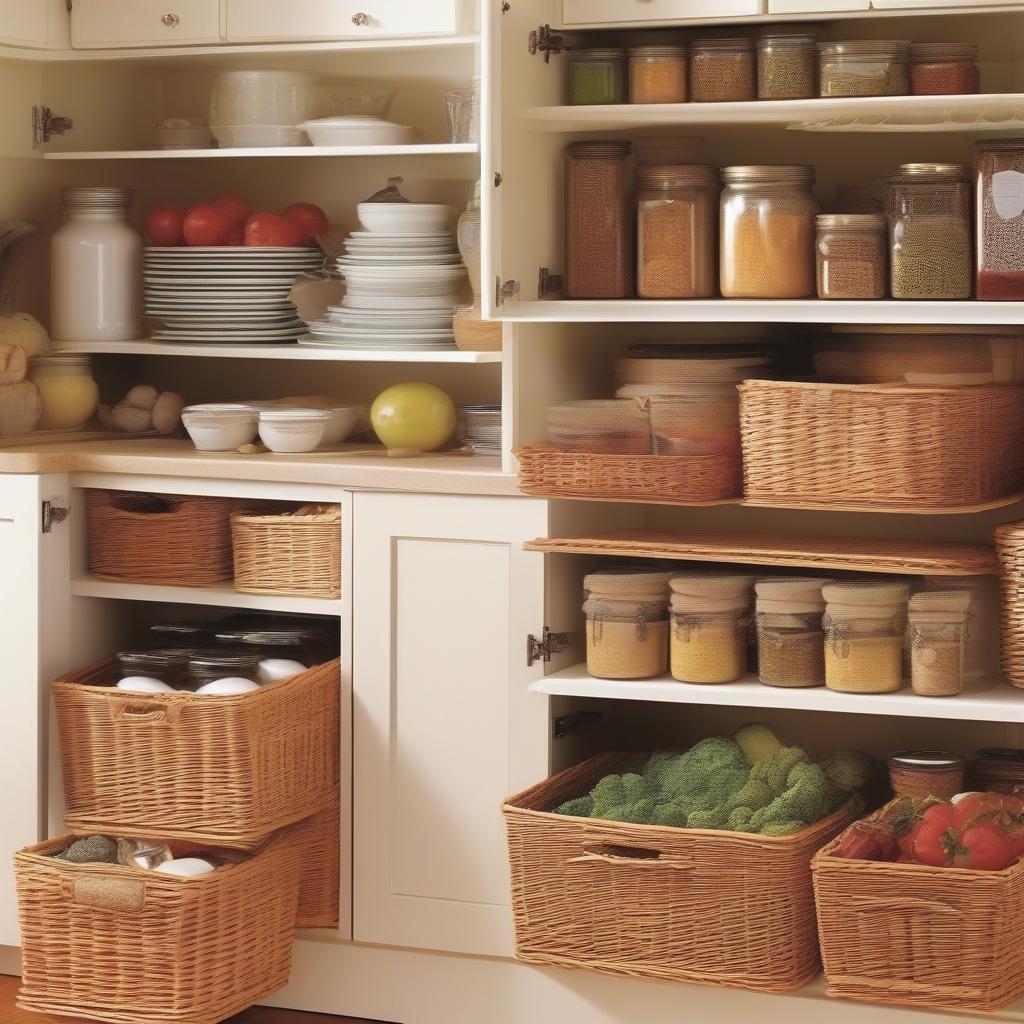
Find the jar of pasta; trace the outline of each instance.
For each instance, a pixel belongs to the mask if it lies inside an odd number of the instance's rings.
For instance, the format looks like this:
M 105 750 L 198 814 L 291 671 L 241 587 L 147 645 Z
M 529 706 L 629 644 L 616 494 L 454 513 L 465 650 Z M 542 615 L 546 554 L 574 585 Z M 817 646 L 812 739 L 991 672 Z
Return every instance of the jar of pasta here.
M 599 678 L 628 680 L 650 678 L 665 674 L 667 667 L 668 641 L 668 572 L 595 572 L 584 578 L 586 631 L 587 667 L 589 675 Z
M 644 104 L 679 103 L 688 101 L 688 47 L 676 45 L 647 45 L 635 47 L 629 50 L 629 99 L 631 103 Z
M 762 684 L 789 687 L 820 687 L 825 682 L 823 617 L 825 606 L 821 587 L 830 581 L 822 579 L 780 578 L 759 580 L 755 583 L 756 601 L 755 621 L 759 679 Z
M 901 40 L 857 40 L 819 44 L 819 71 L 820 93 L 821 97 L 857 97 L 907 95 L 910 88 L 909 63 L 910 42 Z
M 570 105 L 621 104 L 627 101 L 627 50 L 619 48 L 585 48 L 570 50 L 568 54 L 569 63 Z
M 816 41 L 813 35 L 797 33 L 781 34 L 772 33 L 760 36 L 757 45 L 757 74 L 758 98 L 764 100 L 797 99 L 816 97 L 816 77 L 818 58 Z
M 925 696 L 956 696 L 962 691 L 966 675 L 966 657 L 968 637 L 968 610 L 971 604 L 971 594 L 967 591 L 924 591 L 911 597 L 909 604 L 909 630 L 911 685 L 915 693 Z
M 716 102 L 749 101 L 756 98 L 756 70 L 754 46 L 752 39 L 741 37 L 709 37 L 694 39 L 690 54 L 690 97 L 693 102 Z
M 671 599 L 670 665 L 672 677 L 681 682 L 721 684 L 737 680 L 746 673 L 749 639 L 751 587 L 753 576 L 709 575 L 674 576 L 670 581 Z
M 815 174 L 812 167 L 801 165 L 742 165 L 722 168 L 724 186 L 720 207 L 720 291 L 725 298 L 805 298 L 815 295 L 815 218 L 820 208 L 811 190 Z

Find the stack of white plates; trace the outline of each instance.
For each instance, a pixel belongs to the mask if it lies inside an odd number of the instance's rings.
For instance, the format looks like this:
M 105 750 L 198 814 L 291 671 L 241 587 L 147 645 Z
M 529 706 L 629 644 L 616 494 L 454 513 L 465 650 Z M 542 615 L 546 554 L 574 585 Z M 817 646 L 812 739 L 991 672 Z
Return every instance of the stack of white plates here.
M 462 438 L 476 455 L 501 455 L 501 414 L 502 410 L 500 405 L 478 405 L 464 407 L 459 411 L 462 422 Z
M 150 247 L 144 253 L 145 313 L 164 325 L 152 333 L 154 340 L 206 343 L 282 343 L 296 341 L 307 331 L 288 295 L 299 276 L 322 269 L 323 253 L 316 247 L 224 247 Z

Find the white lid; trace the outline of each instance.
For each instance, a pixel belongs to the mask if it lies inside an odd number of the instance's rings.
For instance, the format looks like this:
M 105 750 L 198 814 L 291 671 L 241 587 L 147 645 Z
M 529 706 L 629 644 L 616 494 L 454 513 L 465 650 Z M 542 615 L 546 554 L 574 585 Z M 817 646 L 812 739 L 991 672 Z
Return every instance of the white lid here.
M 754 586 L 757 597 L 774 600 L 823 601 L 822 587 L 835 581 L 825 578 L 785 577 L 766 577 L 756 580 Z
M 828 603 L 856 606 L 877 606 L 907 603 L 910 593 L 909 584 L 893 581 L 870 581 L 851 583 L 830 583 L 822 587 L 822 595 Z
M 302 421 L 311 422 L 325 422 L 332 418 L 331 410 L 310 409 L 295 407 L 290 408 L 264 409 L 259 410 L 259 418 L 261 422 L 298 422 Z
M 937 611 L 948 612 L 966 612 L 970 606 L 974 594 L 968 590 L 937 590 L 935 591 L 922 591 L 915 594 L 909 599 L 909 608 L 911 612 Z
M 742 598 L 748 601 L 755 577 L 750 575 L 730 574 L 707 574 L 674 575 L 669 581 L 673 593 L 699 598 L 708 597 L 733 598 Z

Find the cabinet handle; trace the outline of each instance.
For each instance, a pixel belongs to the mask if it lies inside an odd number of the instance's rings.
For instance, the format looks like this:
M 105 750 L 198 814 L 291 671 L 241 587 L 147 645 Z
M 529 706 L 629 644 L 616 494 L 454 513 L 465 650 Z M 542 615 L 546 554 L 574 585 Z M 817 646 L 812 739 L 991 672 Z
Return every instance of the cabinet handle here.
M 368 25 L 370 22 L 370 18 L 365 12 L 358 12 L 353 15 L 351 20 L 354 25 L 362 27 Z
M 167 13 L 162 16 L 160 20 L 163 25 L 169 28 L 177 27 L 181 21 L 180 16 L 174 13 Z

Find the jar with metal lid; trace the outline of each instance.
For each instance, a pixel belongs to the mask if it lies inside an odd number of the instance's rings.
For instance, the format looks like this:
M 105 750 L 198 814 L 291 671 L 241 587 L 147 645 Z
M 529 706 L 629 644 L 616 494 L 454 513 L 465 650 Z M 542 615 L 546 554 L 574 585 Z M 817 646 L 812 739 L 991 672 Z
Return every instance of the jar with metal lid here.
M 891 785 L 895 796 L 921 798 L 932 796 L 947 800 L 964 790 L 966 760 L 959 755 L 943 751 L 901 751 L 888 756 L 888 765 Z
M 899 174 L 891 180 L 889 194 L 890 254 L 890 291 L 894 299 L 967 299 L 972 295 L 971 192 L 965 166 L 954 163 L 913 163 L 901 165 Z
M 194 652 L 189 660 L 188 667 L 189 688 L 194 689 L 211 682 L 225 678 L 240 678 L 259 683 L 258 669 L 260 658 L 258 654 L 245 652 L 211 650 Z
M 632 202 L 630 196 L 631 181 L 627 169 L 629 142 L 613 141 L 571 143 L 566 149 L 565 172 L 565 266 L 563 291 L 567 298 L 596 299 L 626 298 L 632 292 L 634 274 L 634 248 Z
M 703 165 L 649 165 L 638 170 L 637 223 L 637 295 L 646 298 L 702 298 L 714 295 L 716 290 L 716 249 L 719 185 L 718 169 Z
M 923 591 L 912 596 L 909 602 L 909 628 L 911 684 L 915 693 L 925 696 L 955 696 L 961 693 L 965 680 L 969 614 L 971 595 L 968 591 Z
M 688 63 L 689 51 L 686 46 L 674 45 L 646 45 L 630 48 L 629 53 L 629 99 L 631 103 L 642 104 L 680 103 L 688 101 Z
M 825 685 L 823 615 L 826 606 L 821 590 L 830 580 L 794 577 L 758 580 L 755 584 L 756 601 L 755 616 L 758 669 L 760 683 L 783 687 L 812 687 Z
M 821 97 L 857 97 L 907 95 L 910 89 L 909 60 L 910 42 L 895 40 L 858 40 L 819 44 L 819 89 Z
M 816 40 L 813 35 L 800 33 L 777 34 L 773 33 L 760 36 L 757 43 L 757 72 L 758 98 L 764 100 L 801 99 L 817 96 L 816 83 L 818 56 Z
M 63 189 L 61 195 L 64 222 L 51 238 L 51 335 L 54 340 L 69 342 L 122 341 L 143 337 L 142 300 L 142 260 L 143 240 L 127 220 L 133 197 L 132 189 L 107 187 L 75 187 Z
M 570 105 L 623 104 L 627 99 L 627 52 L 624 48 L 576 48 L 568 52 L 569 65 Z
M 645 679 L 665 674 L 667 667 L 668 631 L 668 572 L 630 572 L 595 572 L 584 578 L 585 601 L 587 664 L 588 673 L 596 678 L 619 679 Z
M 123 651 L 117 654 L 119 678 L 138 676 L 154 678 L 174 687 L 185 675 L 188 668 L 189 656 L 187 652 L 173 648 L 144 651 L 139 650 Z
M 877 299 L 885 297 L 887 288 L 887 265 L 888 249 L 887 218 L 880 214 L 825 214 L 817 216 L 816 260 L 817 294 L 821 299 Z
M 975 144 L 976 160 L 976 179 L 977 299 L 984 300 L 1024 301 L 1024 139 L 981 140 Z
M 754 578 L 749 576 L 705 574 L 673 577 L 670 581 L 671 598 L 670 668 L 673 678 L 680 682 L 720 684 L 737 680 L 746 672 L 749 641 L 751 588 Z
M 692 102 L 717 102 L 748 101 L 756 98 L 756 66 L 753 40 L 743 37 L 706 37 L 693 40 L 690 55 L 690 97 Z
M 911 44 L 910 56 L 911 90 L 914 95 L 948 95 L 975 94 L 980 92 L 980 70 L 978 64 L 978 46 L 972 43 L 922 43 Z
M 27 378 L 38 389 L 41 402 L 41 415 L 36 425 L 38 430 L 76 430 L 88 422 L 96 411 L 99 401 L 99 388 L 92 375 L 90 356 L 62 354 L 49 356 L 36 356 L 30 362 Z
M 811 190 L 815 174 L 812 167 L 800 165 L 745 165 L 722 168 L 724 186 L 720 207 L 720 291 L 725 298 L 805 298 L 815 295 L 815 218 L 820 208 Z

